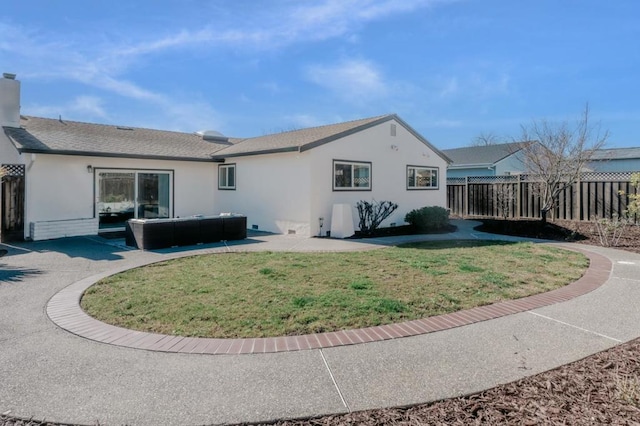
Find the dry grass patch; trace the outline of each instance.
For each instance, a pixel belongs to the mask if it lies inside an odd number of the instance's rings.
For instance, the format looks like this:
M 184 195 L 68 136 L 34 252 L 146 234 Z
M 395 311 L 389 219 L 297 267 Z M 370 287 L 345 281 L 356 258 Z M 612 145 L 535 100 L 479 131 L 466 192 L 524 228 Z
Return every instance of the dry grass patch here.
M 82 300 L 82 307 L 91 315 L 108 323 L 138 330 L 187 336 L 232 338 L 295 335 L 371 326 L 427 317 L 548 291 L 577 280 L 588 266 L 588 260 L 581 254 L 540 244 L 487 241 L 449 241 L 419 243 L 364 252 L 332 253 L 291 253 L 273 252 L 216 254 L 190 257 L 159 263 L 118 274 L 101 281 L 87 290 Z

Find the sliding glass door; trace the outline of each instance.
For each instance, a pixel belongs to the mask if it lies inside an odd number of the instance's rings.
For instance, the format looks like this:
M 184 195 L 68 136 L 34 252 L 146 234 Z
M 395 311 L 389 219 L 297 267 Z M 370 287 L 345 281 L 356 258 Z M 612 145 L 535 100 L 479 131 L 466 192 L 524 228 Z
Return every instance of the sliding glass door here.
M 137 197 L 138 203 L 138 211 L 137 218 L 166 218 L 170 217 L 169 188 L 169 173 L 138 173 L 138 193 Z
M 96 197 L 96 211 L 99 216 L 99 225 L 100 229 L 122 228 L 127 220 L 133 218 L 169 218 L 172 214 L 172 171 L 152 171 L 118 170 L 96 169 L 95 179 Z

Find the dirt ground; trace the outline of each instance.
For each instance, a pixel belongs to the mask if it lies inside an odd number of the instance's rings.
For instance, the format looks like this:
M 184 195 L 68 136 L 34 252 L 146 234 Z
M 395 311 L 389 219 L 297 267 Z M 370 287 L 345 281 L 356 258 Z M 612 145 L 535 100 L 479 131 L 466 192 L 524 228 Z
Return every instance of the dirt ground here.
M 551 424 L 556 425 L 640 425 L 640 338 L 556 369 L 487 390 L 478 394 L 408 407 L 381 409 L 307 419 L 279 421 L 271 424 L 284 426 L 341 425 L 527 425 Z M 540 228 L 539 223 L 522 221 L 506 223 L 502 221 L 486 221 L 482 230 L 596 245 L 600 245 L 598 234 L 592 225 L 587 223 L 552 222 Z M 640 253 L 640 227 L 635 226 L 626 228 L 617 248 Z M 61 426 L 57 424 L 33 420 L 11 419 L 0 415 L 0 426 Z

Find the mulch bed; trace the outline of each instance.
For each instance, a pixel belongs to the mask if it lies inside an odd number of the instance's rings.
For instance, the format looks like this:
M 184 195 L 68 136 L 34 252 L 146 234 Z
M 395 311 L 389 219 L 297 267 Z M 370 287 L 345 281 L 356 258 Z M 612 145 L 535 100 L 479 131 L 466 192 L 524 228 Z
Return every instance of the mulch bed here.
M 601 243 L 595 225 L 590 222 L 578 222 L 563 220 L 548 221 L 545 225 L 541 221 L 529 220 L 522 220 L 478 219 L 483 223 L 476 230 L 500 234 L 572 242 L 599 246 Z M 615 248 L 633 252 L 640 253 L 640 226 L 636 225 L 630 225 L 625 228 L 621 238 Z
M 557 424 L 572 425 L 587 425 L 604 424 L 627 425 L 640 424 L 640 338 L 633 341 L 550 371 L 526 378 L 473 395 L 404 408 L 395 408 L 372 410 L 305 420 L 280 421 L 272 424 L 283 426 L 306 425 L 480 425 L 488 424 L 519 425 Z
M 477 394 L 409 407 L 380 409 L 308 419 L 276 421 L 268 424 L 281 426 L 324 425 L 481 425 L 488 424 L 521 425 L 556 424 L 577 425 L 611 424 L 616 425 L 640 425 L 640 338 L 556 369 L 493 388 Z M 591 224 L 562 221 L 551 222 L 541 227 L 538 222 L 524 221 L 485 221 L 481 230 L 516 235 L 599 245 L 597 233 Z M 640 253 L 640 227 L 634 226 L 627 229 L 618 248 Z M 0 415 L 0 426 L 60 426 L 64 424 L 33 420 L 22 420 Z

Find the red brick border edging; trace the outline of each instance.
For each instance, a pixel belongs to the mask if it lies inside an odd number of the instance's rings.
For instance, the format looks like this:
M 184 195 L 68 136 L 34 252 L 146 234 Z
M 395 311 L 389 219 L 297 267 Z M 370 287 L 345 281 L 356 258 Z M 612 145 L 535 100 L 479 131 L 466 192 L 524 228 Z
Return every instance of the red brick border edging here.
M 64 289 L 52 297 L 46 307 L 47 316 L 60 327 L 74 334 L 91 340 L 114 345 L 146 350 L 177 353 L 210 354 L 247 354 L 280 352 L 332 347 L 372 342 L 419 335 L 449 329 L 526 311 L 569 300 L 598 288 L 609 278 L 612 268 L 612 262 L 605 256 L 578 248 L 572 247 L 571 249 L 582 253 L 590 259 L 590 264 L 585 274 L 578 280 L 564 287 L 545 293 L 514 300 L 506 301 L 448 314 L 394 324 L 350 330 L 288 337 L 231 339 L 199 338 L 164 335 L 131 330 L 107 324 L 88 316 L 80 307 L 79 302 L 85 290 L 97 281 L 96 276 L 78 282 Z

